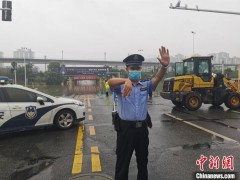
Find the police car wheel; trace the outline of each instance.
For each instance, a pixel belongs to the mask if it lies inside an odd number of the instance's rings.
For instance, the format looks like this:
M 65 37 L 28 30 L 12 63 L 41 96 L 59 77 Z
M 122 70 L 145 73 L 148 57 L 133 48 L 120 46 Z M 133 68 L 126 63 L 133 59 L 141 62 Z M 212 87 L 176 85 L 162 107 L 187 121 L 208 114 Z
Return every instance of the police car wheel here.
M 63 110 L 59 112 L 56 116 L 54 120 L 55 125 L 60 129 L 67 129 L 73 126 L 74 122 L 75 116 L 73 112 L 69 110 Z

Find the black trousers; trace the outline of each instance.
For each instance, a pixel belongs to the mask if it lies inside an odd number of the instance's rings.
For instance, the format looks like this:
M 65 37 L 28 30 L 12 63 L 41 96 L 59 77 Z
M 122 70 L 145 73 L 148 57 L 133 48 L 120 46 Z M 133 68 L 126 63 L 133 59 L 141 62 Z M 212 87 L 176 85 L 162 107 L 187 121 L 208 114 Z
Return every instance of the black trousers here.
M 124 121 L 120 120 L 120 126 L 121 130 L 117 132 L 117 148 L 116 152 L 117 158 L 115 170 L 115 180 L 128 180 L 128 176 L 129 166 L 134 149 L 135 151 L 138 171 L 137 180 L 148 180 L 148 172 L 147 168 L 148 158 L 148 148 L 149 142 L 148 133 L 149 135 L 148 129 L 146 123 L 141 127 L 136 128 L 133 123 L 128 121 Z

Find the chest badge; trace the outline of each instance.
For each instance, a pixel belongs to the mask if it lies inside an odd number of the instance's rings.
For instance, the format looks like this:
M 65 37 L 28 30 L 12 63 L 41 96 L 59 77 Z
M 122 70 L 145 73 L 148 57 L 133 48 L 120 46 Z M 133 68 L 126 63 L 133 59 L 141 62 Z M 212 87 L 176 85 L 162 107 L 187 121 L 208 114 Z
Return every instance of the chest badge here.
M 140 91 L 146 91 L 147 89 L 147 87 L 141 86 Z

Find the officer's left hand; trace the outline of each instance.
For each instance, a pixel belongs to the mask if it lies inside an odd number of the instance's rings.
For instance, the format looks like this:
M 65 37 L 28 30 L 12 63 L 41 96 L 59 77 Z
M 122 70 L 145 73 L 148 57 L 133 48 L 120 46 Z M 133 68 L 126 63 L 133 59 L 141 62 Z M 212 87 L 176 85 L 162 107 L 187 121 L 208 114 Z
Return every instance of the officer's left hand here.
M 170 62 L 170 58 L 168 49 L 164 48 L 166 47 L 161 46 L 161 48 L 159 48 L 160 56 L 162 56 L 157 58 L 162 65 L 166 67 L 167 66 L 168 66 Z

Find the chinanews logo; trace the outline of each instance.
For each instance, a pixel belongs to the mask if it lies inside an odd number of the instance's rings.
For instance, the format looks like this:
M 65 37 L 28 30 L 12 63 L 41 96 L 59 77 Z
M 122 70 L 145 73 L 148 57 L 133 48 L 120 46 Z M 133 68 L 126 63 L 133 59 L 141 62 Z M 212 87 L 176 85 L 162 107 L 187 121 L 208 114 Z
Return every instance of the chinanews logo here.
M 208 167 L 209 165 L 209 169 L 219 169 L 221 167 L 223 169 L 228 169 L 232 171 L 234 170 L 234 157 L 232 155 L 225 157 L 227 156 L 223 156 L 222 160 L 220 161 L 220 157 L 219 156 L 215 156 L 215 157 L 211 155 L 210 154 L 209 162 Z M 205 161 L 206 163 L 208 159 L 209 158 L 203 155 L 201 155 L 200 159 L 197 159 L 196 161 L 196 165 L 198 165 L 200 169 L 200 171 L 204 171 L 204 167 L 203 167 L 205 163 Z M 219 163 L 221 162 L 221 164 Z
M 234 155 L 224 156 L 222 158 L 218 156 L 214 156 L 210 155 L 209 158 L 206 156 L 202 155 L 199 157 L 201 158 L 196 160 L 196 165 L 199 166 L 200 172 L 195 172 L 194 175 L 194 179 L 203 179 L 207 180 L 212 179 L 229 179 L 236 180 L 237 178 L 237 173 L 232 171 L 234 171 Z M 210 171 L 214 169 L 216 170 L 221 169 L 225 171 L 223 172 L 216 171 L 212 172 Z M 206 170 L 204 173 L 204 166 L 205 165 Z
M 37 111 L 36 106 L 27 106 L 26 108 L 25 117 L 28 119 L 32 119 L 36 117 L 37 115 Z

